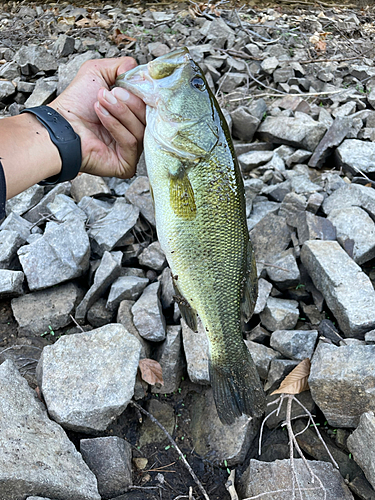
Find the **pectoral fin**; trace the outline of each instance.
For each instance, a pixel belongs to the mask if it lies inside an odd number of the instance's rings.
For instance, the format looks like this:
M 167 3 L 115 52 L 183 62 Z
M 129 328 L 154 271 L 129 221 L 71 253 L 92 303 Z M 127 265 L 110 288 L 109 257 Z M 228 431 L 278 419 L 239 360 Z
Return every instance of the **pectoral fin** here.
M 198 330 L 197 321 L 197 312 L 189 305 L 188 301 L 184 298 L 179 289 L 176 280 L 172 274 L 172 279 L 175 292 L 175 300 L 179 307 L 182 316 L 189 328 L 195 332 L 199 331 Z
M 196 206 L 194 194 L 191 184 L 186 171 L 182 171 L 180 175 L 174 176 L 170 176 L 170 204 L 175 214 L 185 220 L 193 220 L 196 216 Z
M 247 252 L 246 280 L 244 283 L 243 294 L 241 306 L 242 315 L 245 322 L 249 321 L 253 313 L 255 306 L 257 298 L 258 292 L 258 283 L 257 274 L 256 263 L 250 240 L 248 243 Z

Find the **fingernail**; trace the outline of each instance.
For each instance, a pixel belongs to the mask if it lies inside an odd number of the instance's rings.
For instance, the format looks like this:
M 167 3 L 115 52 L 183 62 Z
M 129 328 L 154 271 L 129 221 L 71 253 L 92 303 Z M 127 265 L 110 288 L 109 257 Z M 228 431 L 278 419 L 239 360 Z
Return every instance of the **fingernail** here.
M 103 115 L 108 116 L 109 116 L 109 112 L 102 106 L 101 106 L 99 102 L 96 103 L 97 108 Z
M 115 96 L 109 91 L 105 89 L 103 91 L 103 97 L 108 103 L 112 104 L 116 104 L 117 102 L 117 100 Z
M 112 92 L 118 99 L 125 102 L 126 101 L 129 99 L 129 92 L 126 90 L 120 87 L 115 87 Z

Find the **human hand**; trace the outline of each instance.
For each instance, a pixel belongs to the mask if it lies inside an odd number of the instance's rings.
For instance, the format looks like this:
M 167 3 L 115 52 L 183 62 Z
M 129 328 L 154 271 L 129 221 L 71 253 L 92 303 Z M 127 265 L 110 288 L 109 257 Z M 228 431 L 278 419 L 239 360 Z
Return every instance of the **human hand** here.
M 76 76 L 66 90 L 49 105 L 67 119 L 81 139 L 82 157 L 81 171 L 100 176 L 112 176 L 122 178 L 128 178 L 133 176 L 142 148 L 145 123 L 145 106 L 142 100 L 121 88 L 114 88 L 111 92 L 109 89 L 115 82 L 117 76 L 137 66 L 135 60 L 129 57 L 112 59 L 98 59 L 89 61 L 82 65 Z

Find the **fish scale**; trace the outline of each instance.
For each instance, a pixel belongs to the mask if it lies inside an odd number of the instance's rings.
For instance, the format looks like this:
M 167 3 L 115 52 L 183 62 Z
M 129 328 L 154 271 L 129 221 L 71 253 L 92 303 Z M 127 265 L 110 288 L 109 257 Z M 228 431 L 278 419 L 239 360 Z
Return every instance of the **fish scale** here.
M 210 359 L 209 363 L 210 379 L 219 418 L 223 423 L 232 424 L 242 413 L 256 417 L 264 412 L 265 397 L 255 365 L 243 340 L 241 314 L 248 320 L 253 311 L 256 299 L 257 282 L 256 269 L 246 223 L 244 187 L 228 129 L 219 107 L 208 87 L 200 68 L 193 62 L 186 49 L 180 49 L 120 76 L 116 82 L 142 98 L 147 103 L 146 126 L 144 143 L 146 164 L 154 201 L 158 237 L 171 269 L 179 306 L 183 317 L 192 329 L 196 329 L 196 315 L 199 315 L 209 340 Z

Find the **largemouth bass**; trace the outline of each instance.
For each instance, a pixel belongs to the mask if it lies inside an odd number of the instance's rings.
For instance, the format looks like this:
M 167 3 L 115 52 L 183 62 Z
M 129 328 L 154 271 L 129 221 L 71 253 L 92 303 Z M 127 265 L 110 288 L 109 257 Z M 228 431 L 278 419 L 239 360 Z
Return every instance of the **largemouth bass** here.
M 147 169 L 153 196 L 158 237 L 171 269 L 178 303 L 182 315 L 189 327 L 196 331 L 198 313 L 208 337 L 210 349 L 209 374 L 219 419 L 226 424 L 231 424 L 242 414 L 259 417 L 264 411 L 265 397 L 255 365 L 243 340 L 241 314 L 248 320 L 253 312 L 257 295 L 257 273 L 246 222 L 243 182 L 226 122 L 217 103 L 206 82 L 202 71 L 192 59 L 187 49 L 181 48 L 117 77 L 116 85 L 123 87 L 140 97 L 147 104 L 144 146 Z

